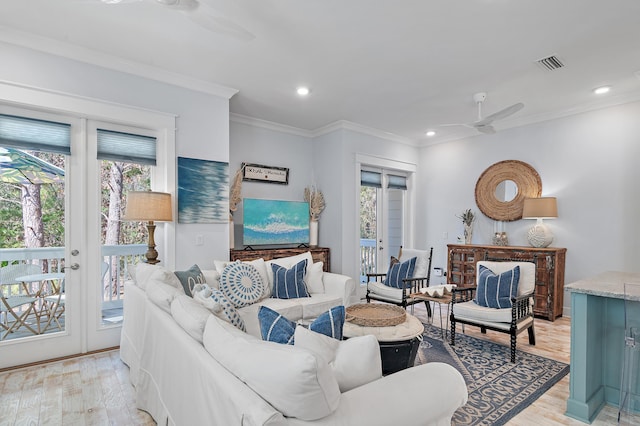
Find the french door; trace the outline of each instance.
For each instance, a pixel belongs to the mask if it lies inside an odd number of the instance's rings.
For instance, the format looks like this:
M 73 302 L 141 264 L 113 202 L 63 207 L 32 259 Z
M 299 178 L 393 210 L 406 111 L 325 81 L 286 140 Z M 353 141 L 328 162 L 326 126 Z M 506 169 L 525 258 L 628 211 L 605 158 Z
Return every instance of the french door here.
M 10 263 L 36 263 L 43 272 L 63 275 L 63 288 L 58 291 L 59 298 L 46 298 L 44 285 L 42 294 L 34 295 L 37 299 L 33 306 L 41 312 L 41 318 L 31 315 L 27 321 L 32 325 L 38 322 L 45 324 L 37 333 L 24 332 L 29 328 L 21 327 L 20 332 L 0 341 L 0 368 L 20 365 L 112 347 L 119 346 L 122 316 L 122 283 L 126 276 L 126 263 L 134 260 L 139 245 L 143 254 L 146 249 L 146 230 L 135 243 L 123 248 L 105 246 L 102 225 L 104 216 L 102 183 L 105 178 L 105 161 L 98 159 L 98 129 L 150 137 L 157 141 L 157 165 L 151 168 L 146 187 L 132 188 L 136 190 L 152 189 L 165 191 L 175 186 L 175 177 L 168 166 L 174 158 L 174 140 L 175 116 L 112 105 L 71 96 L 45 93 L 35 89 L 0 84 L 0 110 L 1 114 L 66 125 L 69 129 L 69 153 L 57 155 L 54 159 L 64 171 L 60 205 L 49 211 L 51 206 L 43 205 L 43 215 L 51 214 L 52 220 L 44 220 L 44 226 L 51 235 L 58 235 L 59 239 L 53 243 L 48 240 L 42 248 L 31 249 L 20 246 L 0 246 L 0 260 L 3 266 Z M 171 224 L 163 224 L 156 231 L 156 241 L 159 247 L 164 247 L 165 266 L 172 267 L 174 262 L 173 244 L 175 231 Z M 55 320 L 42 320 L 47 314 L 52 319 L 54 313 L 58 314 Z
M 397 257 L 404 242 L 405 233 L 408 229 L 407 212 L 407 178 L 406 173 L 401 171 L 384 169 L 364 165 L 361 167 L 360 186 L 360 269 L 361 282 L 366 282 L 366 273 L 386 273 L 391 255 Z

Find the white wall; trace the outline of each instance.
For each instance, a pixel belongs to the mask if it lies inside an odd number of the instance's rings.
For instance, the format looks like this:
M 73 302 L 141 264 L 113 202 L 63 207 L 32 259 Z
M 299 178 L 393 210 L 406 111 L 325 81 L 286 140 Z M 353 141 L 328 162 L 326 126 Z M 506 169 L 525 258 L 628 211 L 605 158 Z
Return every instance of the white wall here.
M 241 162 L 259 164 L 275 167 L 284 167 L 289 169 L 289 181 L 288 185 L 271 183 L 246 181 L 242 183 L 242 197 L 294 201 L 304 201 L 304 188 L 312 184 L 313 176 L 311 138 L 250 125 L 232 120 L 230 124 L 230 159 L 231 177 L 241 166 Z M 237 210 L 234 214 L 235 236 L 235 248 L 242 248 L 242 226 L 243 220 L 242 203 L 240 203 Z
M 7 44 L 0 42 L 0 80 L 136 107 L 177 114 L 176 155 L 186 157 L 229 162 L 229 121 L 228 98 L 206 94 L 111 70 Z M 197 262 L 202 268 L 213 267 L 213 259 L 228 258 L 228 224 L 180 224 L 176 223 L 176 250 L 175 269 L 185 269 Z M 195 246 L 196 235 L 204 235 L 204 246 Z M 167 259 L 160 253 L 160 259 Z
M 565 283 L 592 276 L 606 270 L 640 271 L 639 244 L 640 232 L 640 193 L 637 186 L 640 181 L 640 168 L 637 163 L 640 156 L 640 103 L 636 102 L 509 130 L 500 131 L 494 135 L 482 135 L 461 141 L 421 148 L 418 173 L 418 211 L 424 212 L 424 221 L 418 221 L 417 234 L 426 236 L 423 243 L 434 246 L 434 266 L 446 267 L 446 244 L 456 242 L 456 236 L 462 234 L 462 223 L 457 217 L 464 209 L 471 208 L 478 214 L 473 236 L 473 243 L 486 244 L 491 242 L 494 221 L 481 214 L 475 203 L 474 192 L 477 179 L 486 168 L 498 161 L 514 159 L 524 161 L 536 169 L 542 180 L 542 196 L 557 196 L 559 218 L 545 221 L 556 236 L 552 246 L 567 248 L 566 275 Z M 510 245 L 527 245 L 526 232 L 534 221 L 520 220 L 505 224 Z M 565 293 L 565 313 L 569 314 L 570 299 Z

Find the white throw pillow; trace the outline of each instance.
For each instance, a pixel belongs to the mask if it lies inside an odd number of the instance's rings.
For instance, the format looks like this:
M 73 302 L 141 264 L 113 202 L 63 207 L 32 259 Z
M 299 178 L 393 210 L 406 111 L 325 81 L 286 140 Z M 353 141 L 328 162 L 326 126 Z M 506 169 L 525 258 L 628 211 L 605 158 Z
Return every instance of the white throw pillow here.
M 241 308 L 253 304 L 262 298 L 264 293 L 264 285 L 261 277 L 257 269 L 252 264 L 241 262 L 232 262 L 225 267 L 221 275 L 219 289 L 230 302 L 237 308 Z
M 175 321 L 190 335 L 196 340 L 201 343 L 203 342 L 203 334 L 205 325 L 209 317 L 213 314 L 200 303 L 187 295 L 179 295 L 171 302 L 171 313 Z
M 175 287 L 181 287 L 181 283 L 172 271 L 170 271 L 161 266 L 140 262 L 133 268 L 132 276 L 135 276 L 134 281 L 139 288 L 146 289 L 148 282 L 152 279 L 158 280 Z
M 425 278 L 430 271 L 428 271 L 429 265 L 429 258 L 430 250 L 424 250 L 410 249 L 402 248 L 401 255 L 399 260 L 401 263 L 415 257 L 417 258 L 414 269 L 413 278 Z
M 308 290 L 310 294 L 325 294 L 324 284 L 322 280 L 323 274 L 323 262 L 316 262 L 310 265 L 307 269 L 307 274 L 305 280 L 306 285 Z
M 205 279 L 207 285 L 214 288 L 219 289 L 219 287 L 220 273 L 215 269 L 211 269 L 213 270 L 201 270 L 202 273 Z
M 256 268 L 262 279 L 264 289 L 263 298 L 271 297 L 272 285 L 269 285 L 268 277 L 267 268 L 266 264 L 263 258 L 260 258 L 249 261 L 245 261 L 242 263 L 247 263 L 252 265 Z M 221 274 L 226 266 L 233 262 L 229 261 L 214 260 L 214 264 L 217 271 Z
M 379 344 L 373 335 L 355 337 L 340 341 L 313 331 L 301 326 L 296 326 L 294 338 L 294 346 L 305 348 L 315 353 L 329 364 L 338 383 L 341 392 L 345 392 L 378 379 L 382 377 L 382 365 Z
M 310 421 L 326 417 L 338 408 L 340 397 L 340 390 L 328 364 L 312 352 L 298 347 L 260 340 L 214 317 L 210 317 L 206 324 L 203 339 L 206 350 L 223 366 L 285 416 Z
M 168 284 L 165 282 L 152 278 L 148 280 L 146 287 L 146 293 L 150 300 L 155 304 L 168 313 L 171 313 L 171 304 L 175 297 L 185 294 L 181 285 L 177 287 Z

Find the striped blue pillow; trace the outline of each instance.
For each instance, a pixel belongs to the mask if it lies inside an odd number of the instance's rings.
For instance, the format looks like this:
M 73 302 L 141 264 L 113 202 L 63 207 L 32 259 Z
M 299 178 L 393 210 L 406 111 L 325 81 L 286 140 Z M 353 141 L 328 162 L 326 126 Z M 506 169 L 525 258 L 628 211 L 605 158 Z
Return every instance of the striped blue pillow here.
M 260 306 L 258 314 L 262 339 L 268 341 L 286 344 L 293 344 L 296 324 L 275 311 L 265 306 Z M 319 316 L 310 324 L 308 328 L 313 331 L 336 339 L 341 341 L 343 334 L 343 328 L 345 320 L 345 310 L 344 306 L 336 306 Z
M 414 257 L 404 262 L 400 263 L 396 260 L 395 264 L 392 257 L 392 261 L 384 283 L 386 285 L 395 288 L 403 288 L 403 279 L 409 278 L 413 277 L 414 270 L 417 257 Z
M 258 316 L 261 332 L 261 336 L 263 340 L 268 341 L 285 344 L 293 344 L 296 324 L 283 316 L 279 313 L 265 306 L 260 306 Z
M 517 266 L 513 269 L 500 274 L 496 274 L 491 270 L 482 265 L 479 265 L 479 274 L 477 282 L 476 298 L 475 301 L 478 305 L 486 307 L 502 309 L 512 307 L 511 299 L 517 296 L 520 273 L 520 267 Z
M 304 281 L 304 277 L 306 274 L 307 260 L 305 259 L 295 265 L 290 269 L 273 263 L 271 264 L 274 278 L 274 286 L 272 298 L 289 299 L 305 297 L 310 297 Z

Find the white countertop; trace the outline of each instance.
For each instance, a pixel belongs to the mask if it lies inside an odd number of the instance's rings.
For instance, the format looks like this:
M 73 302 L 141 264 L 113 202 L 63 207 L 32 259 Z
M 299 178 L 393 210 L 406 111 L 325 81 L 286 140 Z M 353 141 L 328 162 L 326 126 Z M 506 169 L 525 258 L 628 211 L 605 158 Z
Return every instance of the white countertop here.
M 580 293 L 604 297 L 624 299 L 625 297 L 625 284 L 629 284 L 627 286 L 628 299 L 640 301 L 640 273 L 634 272 L 607 271 L 593 277 L 573 282 L 565 285 L 565 289 L 575 293 Z

